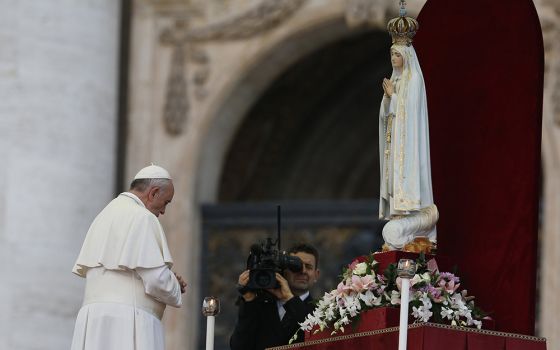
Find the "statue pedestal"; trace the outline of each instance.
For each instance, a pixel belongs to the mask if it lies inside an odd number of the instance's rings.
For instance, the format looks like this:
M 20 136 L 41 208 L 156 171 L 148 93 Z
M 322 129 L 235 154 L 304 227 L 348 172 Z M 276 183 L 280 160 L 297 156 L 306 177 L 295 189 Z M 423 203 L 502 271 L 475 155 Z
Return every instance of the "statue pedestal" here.
M 458 350 L 546 350 L 546 339 L 537 337 L 516 334 L 457 327 L 428 323 L 408 325 L 408 350 L 447 350 L 451 349 Z M 286 350 L 290 349 L 315 350 L 355 350 L 366 349 L 393 350 L 398 348 L 398 336 L 399 326 L 382 329 L 357 333 L 337 335 L 327 339 L 307 340 L 303 343 L 288 345 L 273 348 L 269 350 Z

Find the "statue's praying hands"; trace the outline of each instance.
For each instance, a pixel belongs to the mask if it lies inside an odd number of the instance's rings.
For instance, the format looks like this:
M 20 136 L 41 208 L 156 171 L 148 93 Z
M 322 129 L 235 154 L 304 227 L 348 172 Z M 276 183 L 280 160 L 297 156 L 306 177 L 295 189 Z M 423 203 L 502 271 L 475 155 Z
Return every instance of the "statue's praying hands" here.
M 384 96 L 388 97 L 389 98 L 393 95 L 394 91 L 394 86 L 391 80 L 384 78 L 382 85 L 384 92 Z

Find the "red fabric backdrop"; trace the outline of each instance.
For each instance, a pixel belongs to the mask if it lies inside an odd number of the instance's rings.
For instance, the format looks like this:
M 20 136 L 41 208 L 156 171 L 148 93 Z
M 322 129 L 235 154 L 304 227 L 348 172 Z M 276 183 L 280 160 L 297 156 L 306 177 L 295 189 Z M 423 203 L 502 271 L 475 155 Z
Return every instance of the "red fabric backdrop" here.
M 470 293 L 476 296 L 480 306 L 493 313 L 499 331 L 534 334 L 538 203 L 539 196 L 540 146 L 544 57 L 541 31 L 535 8 L 531 0 L 470 0 L 466 1 L 428 0 L 418 18 L 421 27 L 414 42 L 424 74 L 428 99 L 434 196 L 440 212 L 438 228 L 438 255 L 448 256 L 458 263 L 459 273 Z

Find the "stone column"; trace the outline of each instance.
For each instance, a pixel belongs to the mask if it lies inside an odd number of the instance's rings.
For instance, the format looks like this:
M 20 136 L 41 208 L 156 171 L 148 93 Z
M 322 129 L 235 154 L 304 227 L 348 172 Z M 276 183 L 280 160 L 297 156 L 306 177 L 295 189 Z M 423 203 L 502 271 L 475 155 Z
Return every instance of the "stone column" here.
M 542 217 L 540 232 L 540 267 L 539 304 L 537 330 L 538 335 L 546 337 L 548 349 L 560 349 L 560 335 L 558 331 L 560 324 L 558 316 L 560 312 L 560 303 L 558 299 L 558 293 L 560 289 L 560 276 L 557 271 L 560 264 L 560 218 L 558 214 L 560 210 L 560 79 L 560 44 L 557 39 L 560 34 L 560 0 L 536 0 L 535 4 L 538 11 L 543 33 L 543 37 L 545 49 L 545 75 L 543 104 L 542 159 L 543 180 Z
M 33 349 L 51 350 L 69 349 L 73 332 L 74 322 L 83 297 L 84 280 L 72 274 L 71 270 L 89 225 L 95 216 L 113 196 L 115 177 L 116 145 L 117 78 L 119 43 L 120 2 L 113 0 L 82 1 L 32 0 L 2 1 L 0 15 L 0 182 L 0 277 L 0 349 L 22 350 Z

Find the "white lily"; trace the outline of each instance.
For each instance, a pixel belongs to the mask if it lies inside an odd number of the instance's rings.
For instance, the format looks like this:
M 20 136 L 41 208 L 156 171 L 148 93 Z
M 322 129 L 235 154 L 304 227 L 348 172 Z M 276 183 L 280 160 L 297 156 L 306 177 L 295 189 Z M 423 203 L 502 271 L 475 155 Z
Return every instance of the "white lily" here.
M 448 308 L 442 307 L 441 313 L 440 313 L 442 318 L 452 320 L 454 311 Z
M 381 300 L 382 300 L 381 296 L 377 297 L 375 295 L 371 290 L 368 290 L 364 295 L 363 293 L 359 295 L 360 299 L 368 306 L 377 306 L 381 304 Z
M 360 263 L 358 263 L 355 267 L 352 274 L 360 276 L 365 274 L 367 270 L 367 264 L 364 262 Z

